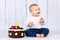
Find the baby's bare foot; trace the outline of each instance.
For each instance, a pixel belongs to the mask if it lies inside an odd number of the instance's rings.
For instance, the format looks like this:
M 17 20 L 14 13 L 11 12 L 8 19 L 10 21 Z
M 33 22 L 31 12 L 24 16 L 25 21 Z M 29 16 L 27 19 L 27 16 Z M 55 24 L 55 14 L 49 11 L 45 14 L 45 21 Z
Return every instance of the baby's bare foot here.
M 44 36 L 44 34 L 36 34 L 36 37 L 43 38 Z
M 44 34 L 40 34 L 40 37 L 43 38 L 44 36 Z
M 35 36 L 40 38 L 40 34 L 35 34 L 37 35 Z

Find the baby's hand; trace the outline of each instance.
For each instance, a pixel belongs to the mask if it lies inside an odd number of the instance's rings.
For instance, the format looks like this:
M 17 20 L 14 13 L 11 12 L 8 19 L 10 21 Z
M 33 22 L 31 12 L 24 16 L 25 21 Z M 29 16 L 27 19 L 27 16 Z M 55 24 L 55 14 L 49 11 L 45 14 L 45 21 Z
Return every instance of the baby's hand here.
M 42 17 L 40 20 L 41 25 L 43 22 L 44 24 L 44 19 Z
M 30 27 L 34 24 L 31 22 L 29 22 L 28 25 Z

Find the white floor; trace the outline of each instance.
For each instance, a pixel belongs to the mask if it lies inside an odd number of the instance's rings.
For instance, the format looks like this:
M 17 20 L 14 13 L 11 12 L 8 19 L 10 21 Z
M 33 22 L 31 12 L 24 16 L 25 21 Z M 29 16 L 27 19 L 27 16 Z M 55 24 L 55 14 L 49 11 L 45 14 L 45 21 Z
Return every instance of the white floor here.
M 50 32 L 48 36 L 43 38 L 29 37 L 19 38 L 9 38 L 8 33 L 9 32 L 4 31 L 0 31 L 0 40 L 60 40 L 60 32 L 58 31 L 54 32 Z

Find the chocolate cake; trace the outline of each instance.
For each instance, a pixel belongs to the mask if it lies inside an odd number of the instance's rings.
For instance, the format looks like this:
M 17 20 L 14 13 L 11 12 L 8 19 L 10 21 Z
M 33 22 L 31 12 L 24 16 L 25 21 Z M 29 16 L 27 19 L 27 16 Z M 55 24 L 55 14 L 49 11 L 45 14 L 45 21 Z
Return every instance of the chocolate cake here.
M 20 28 L 18 25 L 17 28 L 15 26 L 11 26 L 13 27 L 9 28 L 8 33 L 9 37 L 14 38 L 21 38 L 25 36 L 25 30 L 24 32 L 23 28 Z

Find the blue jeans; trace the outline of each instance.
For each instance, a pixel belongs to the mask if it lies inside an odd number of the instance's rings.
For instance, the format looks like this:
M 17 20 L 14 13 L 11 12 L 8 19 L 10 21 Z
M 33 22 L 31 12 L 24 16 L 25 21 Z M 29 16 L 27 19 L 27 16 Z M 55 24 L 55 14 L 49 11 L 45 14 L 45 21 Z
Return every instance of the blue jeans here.
M 31 28 L 33 29 L 27 29 L 26 32 L 26 36 L 31 37 L 36 37 L 36 34 L 44 34 L 44 37 L 48 35 L 49 31 L 49 29 L 45 28 L 37 29 Z

